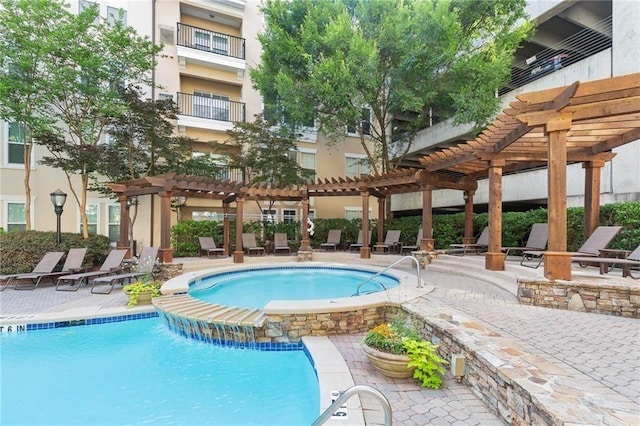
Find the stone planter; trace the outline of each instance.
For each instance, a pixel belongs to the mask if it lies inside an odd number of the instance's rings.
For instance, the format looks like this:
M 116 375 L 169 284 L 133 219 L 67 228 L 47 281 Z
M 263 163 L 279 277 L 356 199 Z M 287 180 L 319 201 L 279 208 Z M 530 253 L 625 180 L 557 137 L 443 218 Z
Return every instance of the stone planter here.
M 411 378 L 416 367 L 408 367 L 409 357 L 405 355 L 398 355 L 392 354 L 375 349 L 363 344 L 362 348 L 365 354 L 373 366 L 385 376 L 395 378 Z

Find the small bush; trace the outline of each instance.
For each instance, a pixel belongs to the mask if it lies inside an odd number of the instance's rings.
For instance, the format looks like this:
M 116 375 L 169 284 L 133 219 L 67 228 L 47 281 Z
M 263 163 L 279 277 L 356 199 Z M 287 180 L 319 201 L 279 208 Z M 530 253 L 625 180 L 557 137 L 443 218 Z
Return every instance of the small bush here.
M 22 232 L 11 232 L 0 234 L 0 274 L 10 274 L 31 272 L 47 251 L 67 251 L 71 248 L 84 247 L 88 248 L 87 254 L 85 258 L 85 266 L 99 265 L 104 261 L 109 245 L 108 237 L 102 236 L 92 236 L 85 240 L 81 234 L 62 233 L 62 241 L 60 247 L 56 243 L 56 232 L 24 231 Z

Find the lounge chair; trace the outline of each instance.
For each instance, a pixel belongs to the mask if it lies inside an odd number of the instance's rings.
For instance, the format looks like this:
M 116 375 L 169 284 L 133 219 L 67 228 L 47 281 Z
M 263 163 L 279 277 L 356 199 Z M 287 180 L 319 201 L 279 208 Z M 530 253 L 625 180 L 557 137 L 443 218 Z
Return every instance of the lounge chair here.
M 340 243 L 341 235 L 341 229 L 333 229 L 329 231 L 326 243 L 321 243 L 320 248 L 326 250 L 331 249 L 336 252 L 337 247 Z
M 544 251 L 548 242 L 548 223 L 536 223 L 532 225 L 525 247 L 502 247 L 501 249 L 507 257 L 512 252 L 535 251 Z
M 205 254 L 210 258 L 213 253 L 216 256 L 224 256 L 224 249 L 216 246 L 215 240 L 211 237 L 198 237 L 200 248 L 200 255 Z
M 577 252 L 573 252 L 573 256 L 586 257 L 598 257 L 600 254 L 600 250 L 605 248 L 617 234 L 622 227 L 620 226 L 598 226 L 578 250 Z M 527 251 L 523 251 L 523 256 L 521 261 L 521 265 L 533 268 L 539 267 L 543 260 L 544 251 L 539 250 L 535 251 Z
M 292 253 L 288 243 L 287 233 L 274 233 L 274 254 L 278 254 L 280 252 L 285 252 L 288 254 Z
M 476 254 L 480 254 L 484 250 L 488 249 L 489 237 L 489 228 L 485 227 L 476 241 L 476 243 L 464 244 L 452 244 L 449 246 L 453 249 L 449 250 L 449 254 L 459 254 L 463 256 L 469 251 L 471 250 L 476 252 Z
M 404 246 L 404 244 L 401 249 L 401 253 L 416 251 L 420 249 L 421 241 L 423 237 L 423 230 L 421 227 L 418 232 L 416 241 L 415 245 Z
M 83 271 L 83 262 L 88 248 L 72 248 L 68 252 L 61 270 L 56 272 L 42 273 L 32 273 L 20 275 L 14 278 L 14 286 L 15 290 L 34 290 L 44 278 L 50 278 L 53 285 L 55 277 L 72 273 L 78 273 Z
M 640 244 L 626 258 L 599 257 L 579 256 L 572 257 L 572 262 L 577 262 L 581 264 L 599 264 L 600 268 L 600 274 L 605 274 L 608 270 L 609 266 L 613 266 L 618 265 L 622 266 L 622 277 L 630 277 L 636 279 L 640 279 L 640 275 L 634 276 L 631 272 L 633 267 L 640 267 Z M 601 250 L 602 255 L 607 250 Z
M 363 245 L 363 234 L 361 229 L 358 234 L 357 241 L 358 242 L 350 244 L 349 249 L 351 251 L 359 250 Z M 370 245 L 371 241 L 372 231 L 370 230 L 369 231 L 369 235 L 368 242 Z
M 401 232 L 400 230 L 388 230 L 386 234 L 384 242 L 381 244 L 376 244 L 373 246 L 374 252 L 378 251 L 379 252 L 388 253 L 398 248 Z
M 110 251 L 108 255 L 99 270 L 75 274 L 65 275 L 59 277 L 56 284 L 56 290 L 61 291 L 77 291 L 81 285 L 88 284 L 89 280 L 103 276 L 118 273 L 121 269 L 121 264 L 128 250 L 124 249 L 115 249 Z
M 135 279 L 152 274 L 158 252 L 158 247 L 143 247 L 138 262 L 135 272 L 117 274 L 98 277 L 92 280 L 91 293 L 98 294 L 110 294 L 116 283 L 124 284 L 125 280 L 128 283 Z M 100 285 L 102 284 L 106 284 L 110 287 L 106 290 L 96 290 L 96 285 Z
M 244 251 L 249 255 L 253 253 L 264 255 L 265 251 L 264 247 L 257 245 L 254 233 L 242 233 L 242 242 Z
M 1 289 L 3 290 L 9 287 L 14 280 L 19 277 L 27 275 L 36 275 L 50 273 L 54 270 L 63 256 L 65 252 L 47 252 L 41 259 L 31 272 L 32 273 L 23 273 L 4 275 L 0 276 L 0 282 L 5 282 Z

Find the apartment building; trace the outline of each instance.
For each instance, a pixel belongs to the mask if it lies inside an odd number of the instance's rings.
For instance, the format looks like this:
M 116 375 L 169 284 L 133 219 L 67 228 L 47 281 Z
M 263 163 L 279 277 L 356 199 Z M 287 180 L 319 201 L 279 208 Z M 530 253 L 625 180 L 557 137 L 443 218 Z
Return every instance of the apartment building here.
M 123 20 L 140 34 L 148 36 L 165 47 L 152 76 L 157 87 L 149 88 L 149 96 L 154 99 L 173 98 L 179 110 L 175 133 L 196 139 L 193 149 L 194 155 L 227 149 L 227 132 L 235 121 L 253 121 L 255 115 L 262 112 L 263 105 L 259 94 L 252 86 L 248 70 L 260 61 L 261 47 L 256 37 L 263 26 L 258 1 L 234 0 L 75 0 L 70 3 L 73 12 L 98 3 L 102 17 L 113 17 L 124 11 Z M 359 139 L 346 128 L 346 142 L 329 149 L 323 138 L 311 127 L 299 135 L 298 151 L 290 153 L 301 166 L 312 171 L 316 178 L 357 177 L 370 171 L 358 161 L 365 157 Z M 3 148 L 0 159 L 0 225 L 6 230 L 24 229 L 25 224 L 24 210 L 25 196 L 23 186 L 24 173 L 20 145 L 16 143 L 16 125 L 0 122 L 0 136 Z M 45 147 L 35 146 L 31 177 L 32 195 L 31 223 L 34 230 L 56 230 L 56 219 L 49 194 L 58 188 L 69 193 L 65 177 L 62 171 L 39 165 L 38 161 L 45 153 Z M 91 232 L 107 235 L 113 243 L 118 240 L 120 208 L 116 201 L 92 192 L 89 196 L 88 214 Z M 141 245 L 150 245 L 158 242 L 159 203 L 151 196 L 139 197 L 138 213 L 134 225 L 134 238 Z M 362 216 L 360 197 L 332 197 L 310 200 L 310 216 L 328 218 L 354 218 Z M 292 202 L 279 202 L 269 208 L 269 203 L 246 203 L 244 215 L 247 220 L 266 218 L 279 221 L 296 221 L 302 218 L 301 204 Z M 199 199 L 176 200 L 181 204 L 172 221 L 180 219 L 210 220 L 222 219 L 221 202 Z M 80 232 L 80 213 L 73 199 L 69 196 L 62 215 L 61 232 Z M 226 170 L 215 178 L 242 181 L 242 175 L 236 170 Z M 374 208 L 369 217 L 376 217 Z
M 538 28 L 535 35 L 519 49 L 513 64 L 512 78 L 508 85 L 498 91 L 505 108 L 519 94 L 572 84 L 576 81 L 585 82 L 640 72 L 640 57 L 637 53 L 640 40 L 637 23 L 640 19 L 640 2 L 633 0 L 530 0 L 527 7 L 528 15 L 537 20 Z M 640 201 L 640 139 L 615 149 L 616 156 L 602 168 L 600 195 L 601 204 L 626 201 Z M 516 174 L 505 173 L 502 187 L 503 211 L 527 210 L 547 205 L 547 172 L 545 168 Z M 438 121 L 434 119 L 433 125 L 421 131 L 416 140 L 410 157 L 404 165 L 419 167 L 419 158 L 429 152 L 473 138 L 471 126 L 453 126 L 450 120 Z M 584 201 L 584 170 L 579 162 L 568 167 L 567 188 L 567 206 L 582 206 Z M 433 192 L 433 211 L 444 213 L 463 210 L 464 201 L 460 191 L 438 190 Z M 396 216 L 420 214 L 422 206 L 422 194 L 415 193 L 392 196 L 392 210 Z M 476 212 L 488 211 L 488 181 L 480 181 L 474 199 Z

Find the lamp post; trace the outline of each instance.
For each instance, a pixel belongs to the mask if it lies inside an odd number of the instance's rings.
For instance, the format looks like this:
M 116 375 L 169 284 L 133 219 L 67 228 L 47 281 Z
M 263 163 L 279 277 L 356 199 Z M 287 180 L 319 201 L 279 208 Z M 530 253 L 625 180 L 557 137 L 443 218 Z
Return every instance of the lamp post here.
M 63 207 L 66 201 L 67 194 L 63 192 L 59 189 L 50 194 L 51 200 L 54 207 L 55 214 L 57 215 L 57 230 L 56 237 L 57 245 L 61 245 L 61 215 L 63 211 Z

